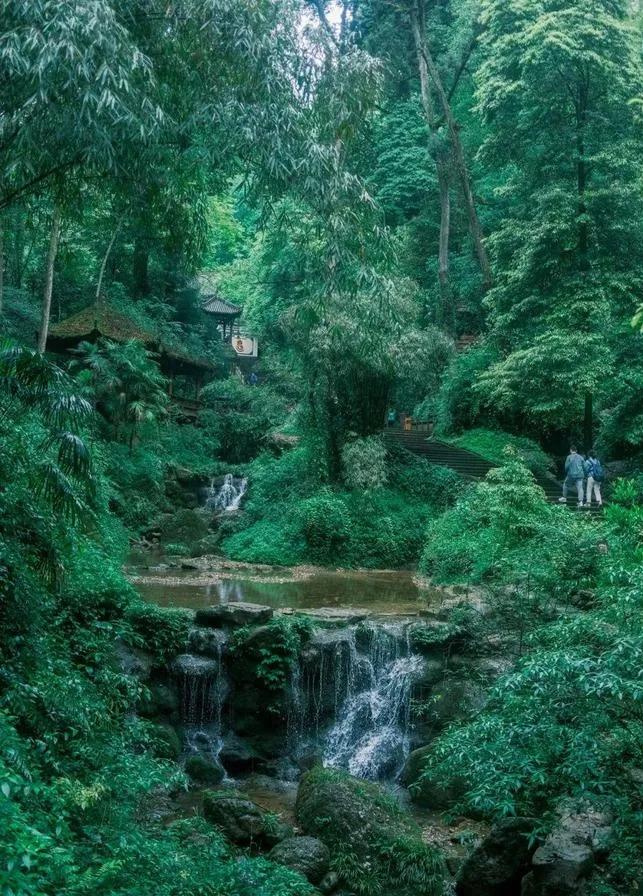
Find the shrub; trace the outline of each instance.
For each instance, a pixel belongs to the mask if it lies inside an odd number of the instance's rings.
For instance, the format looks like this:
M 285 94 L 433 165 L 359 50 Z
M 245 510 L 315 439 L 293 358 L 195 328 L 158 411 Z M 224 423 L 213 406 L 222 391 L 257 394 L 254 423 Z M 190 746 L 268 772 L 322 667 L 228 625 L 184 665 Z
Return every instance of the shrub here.
M 534 440 L 523 436 L 518 436 L 499 431 L 478 428 L 466 431 L 459 436 L 445 438 L 449 443 L 466 449 L 479 454 L 492 463 L 503 464 L 505 460 L 505 450 L 510 446 L 533 473 L 539 476 L 545 476 L 553 469 L 553 461 Z
M 247 528 L 224 539 L 221 547 L 227 555 L 239 561 L 251 563 L 263 563 L 280 566 L 298 565 L 306 559 L 306 548 L 296 505 L 281 505 L 282 513 L 278 519 L 263 519 L 253 523 Z
M 386 483 L 388 478 L 386 460 L 386 449 L 380 437 L 373 436 L 352 440 L 343 446 L 341 453 L 342 471 L 343 479 L 349 489 L 361 490 L 366 491 L 383 487 Z
M 522 462 L 510 453 L 504 466 L 491 471 L 483 481 L 461 498 L 455 506 L 427 527 L 425 548 L 420 563 L 421 570 L 438 582 L 471 582 L 499 586 L 498 599 L 505 602 L 505 611 L 522 610 L 533 601 L 542 608 L 543 602 L 553 608 L 556 602 L 566 602 L 575 591 L 592 586 L 598 571 L 597 533 L 582 516 L 548 504 L 544 494 Z
M 160 665 L 165 663 L 174 656 L 186 650 L 188 634 L 193 615 L 188 610 L 164 608 L 150 603 L 140 601 L 131 603 L 125 615 L 125 620 L 131 631 L 130 639 L 134 646 L 140 647 L 150 652 Z
M 314 559 L 320 562 L 326 562 L 332 560 L 348 539 L 350 530 L 350 518 L 345 504 L 340 498 L 329 491 L 322 491 L 317 495 L 304 501 L 301 506 L 301 515 L 305 540 Z

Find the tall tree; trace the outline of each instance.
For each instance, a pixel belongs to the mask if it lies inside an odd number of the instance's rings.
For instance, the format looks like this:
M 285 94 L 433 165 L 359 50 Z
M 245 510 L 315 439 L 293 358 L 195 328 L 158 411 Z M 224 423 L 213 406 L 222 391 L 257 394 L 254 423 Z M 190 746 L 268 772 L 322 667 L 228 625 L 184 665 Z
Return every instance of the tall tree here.
M 482 150 L 483 162 L 503 172 L 504 183 L 498 193 L 505 217 L 491 241 L 498 281 L 487 297 L 492 338 L 502 357 L 482 378 L 481 388 L 491 406 L 514 413 L 517 421 L 530 421 L 535 430 L 572 427 L 583 418 L 587 397 L 601 392 L 616 357 L 618 328 L 641 281 L 640 229 L 629 225 L 641 215 L 640 194 L 636 187 L 640 169 L 640 145 L 635 138 L 632 98 L 640 93 L 641 71 L 635 35 L 628 20 L 628 4 L 623 0 L 577 0 L 573 5 L 552 0 L 527 5 L 518 0 L 484 0 L 482 41 L 485 57 L 477 75 L 479 106 L 490 131 Z

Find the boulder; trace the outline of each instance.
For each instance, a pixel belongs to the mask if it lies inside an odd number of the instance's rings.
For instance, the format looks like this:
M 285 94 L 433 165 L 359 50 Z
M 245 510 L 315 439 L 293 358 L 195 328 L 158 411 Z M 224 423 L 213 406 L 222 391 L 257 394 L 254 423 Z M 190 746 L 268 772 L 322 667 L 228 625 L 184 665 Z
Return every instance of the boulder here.
M 222 655 L 226 641 L 225 633 L 221 630 L 209 628 L 192 628 L 189 633 L 188 638 L 188 647 L 191 653 L 219 660 Z
M 253 603 L 235 602 L 230 603 L 210 607 L 197 610 L 195 616 L 196 625 L 210 628 L 237 627 L 248 625 L 262 625 L 270 621 L 273 616 L 273 608 Z
M 307 836 L 296 836 L 286 838 L 276 845 L 267 856 L 272 861 L 286 866 L 306 877 L 312 884 L 319 884 L 328 872 L 330 860 L 330 852 L 323 842 L 316 838 Z
M 226 770 L 232 773 L 236 773 L 250 771 L 255 765 L 259 755 L 250 744 L 234 734 L 230 734 L 225 737 L 223 744 L 219 752 L 219 760 Z
M 563 803 L 559 808 L 559 822 L 540 848 L 533 855 L 531 872 L 523 881 L 522 893 L 526 896 L 571 896 L 583 892 L 587 878 L 592 874 L 595 862 L 604 860 L 610 850 L 612 831 L 612 816 L 590 805 L 577 807 Z
M 165 717 L 177 717 L 179 710 L 179 699 L 178 694 L 175 688 L 162 683 L 154 683 L 149 685 L 147 693 L 140 700 L 137 708 L 140 715 L 150 718 Z
M 534 826 L 533 820 L 526 818 L 509 818 L 501 821 L 495 825 L 490 832 L 464 863 L 458 874 L 456 885 L 456 896 L 512 896 L 519 891 L 520 883 L 529 870 L 530 858 L 536 847 L 530 847 L 528 837 Z
M 157 743 L 156 745 L 155 754 L 158 758 L 169 759 L 176 761 L 180 756 L 182 748 L 181 740 L 175 728 L 167 722 L 160 722 L 153 727 Z
M 366 609 L 343 607 L 321 607 L 323 608 L 299 609 L 297 612 L 310 618 L 319 624 L 328 627 L 340 627 L 361 622 L 370 615 L 370 611 Z
M 432 747 L 427 745 L 412 751 L 408 757 L 401 776 L 402 782 L 409 790 L 413 803 L 437 811 L 450 809 L 464 792 L 464 782 L 459 779 L 451 779 L 447 782 L 442 782 L 430 779 L 419 780 Z
M 340 883 L 340 878 L 338 873 L 334 871 L 329 871 L 320 882 L 317 887 L 322 894 L 330 894 L 336 891 Z
M 185 771 L 192 781 L 199 784 L 215 785 L 221 783 L 225 776 L 225 771 L 221 764 L 211 755 L 199 753 L 197 753 L 188 757 L 185 762 Z
M 118 640 L 116 644 L 116 656 L 119 667 L 124 674 L 133 676 L 142 681 L 147 681 L 150 676 L 154 661 L 152 655 L 142 650 L 127 644 L 123 640 Z
M 184 675 L 190 678 L 204 678 L 216 676 L 219 671 L 219 665 L 217 660 L 192 654 L 182 654 L 175 659 L 172 665 L 172 670 L 179 675 Z
M 410 816 L 376 784 L 352 777 L 336 770 L 318 767 L 306 773 L 301 779 L 296 802 L 296 818 L 304 833 L 325 843 L 338 866 L 342 867 L 342 883 L 350 891 L 367 892 L 366 886 L 383 893 L 399 896 L 418 896 L 417 880 L 422 880 L 425 892 L 438 892 L 442 887 L 444 870 L 440 857 L 430 845 L 423 843 L 421 832 Z
M 208 517 L 198 510 L 185 508 L 164 516 L 160 522 L 161 541 L 165 544 L 183 544 L 188 545 L 201 539 L 208 533 Z
M 541 896 L 574 896 L 582 891 L 583 883 L 593 870 L 594 858 L 590 847 L 575 843 L 567 835 L 556 833 L 547 838 L 546 843 L 536 851 L 532 859 L 532 871 L 521 892 Z
M 450 722 L 469 718 L 483 707 L 486 697 L 485 689 L 479 684 L 466 678 L 446 678 L 431 689 L 431 700 L 425 727 L 427 736 L 434 736 L 444 729 Z
M 264 811 L 242 793 L 227 791 L 210 791 L 203 794 L 203 811 L 206 819 L 218 827 L 230 842 L 238 846 L 254 846 L 270 849 L 282 840 L 292 835 L 292 829 Z

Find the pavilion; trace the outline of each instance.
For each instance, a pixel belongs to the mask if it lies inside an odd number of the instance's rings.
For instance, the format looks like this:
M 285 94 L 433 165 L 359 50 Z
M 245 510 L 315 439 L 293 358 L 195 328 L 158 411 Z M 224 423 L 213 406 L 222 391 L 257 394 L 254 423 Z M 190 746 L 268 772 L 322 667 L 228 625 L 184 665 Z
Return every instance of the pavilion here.
M 195 417 L 200 405 L 199 392 L 205 382 L 223 371 L 221 366 L 205 358 L 192 356 L 163 343 L 158 334 L 142 326 L 125 314 L 103 301 L 98 301 L 50 327 L 47 342 L 47 350 L 59 353 L 73 353 L 83 341 L 94 343 L 101 338 L 123 343 L 133 339 L 140 341 L 149 350 L 157 354 L 161 371 L 169 380 L 169 395 L 187 416 Z M 185 377 L 194 387 L 194 398 L 190 399 L 173 395 L 175 377 Z

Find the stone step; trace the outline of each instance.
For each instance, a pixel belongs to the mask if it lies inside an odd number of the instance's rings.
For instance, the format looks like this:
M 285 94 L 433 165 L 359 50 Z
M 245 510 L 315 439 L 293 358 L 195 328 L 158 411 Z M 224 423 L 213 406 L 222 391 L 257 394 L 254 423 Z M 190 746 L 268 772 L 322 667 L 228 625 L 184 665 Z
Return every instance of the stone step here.
M 421 433 L 390 429 L 383 431 L 385 442 L 397 444 L 414 454 L 423 457 L 432 464 L 447 467 L 469 481 L 478 481 L 484 478 L 490 470 L 497 466 L 474 452 L 445 443 Z M 543 490 L 550 503 L 559 503 L 559 499 L 562 495 L 562 483 L 543 476 L 536 476 L 536 481 Z M 591 508 L 582 508 L 585 512 L 598 513 L 603 510 L 593 504 Z M 571 509 L 578 509 L 574 498 L 569 498 L 566 506 Z

